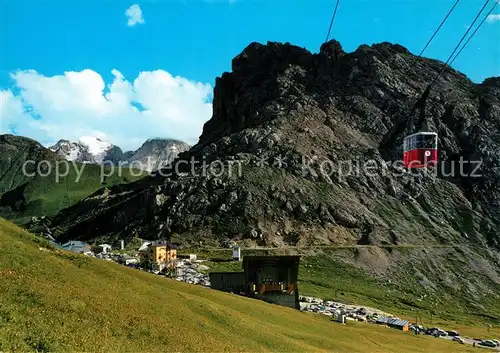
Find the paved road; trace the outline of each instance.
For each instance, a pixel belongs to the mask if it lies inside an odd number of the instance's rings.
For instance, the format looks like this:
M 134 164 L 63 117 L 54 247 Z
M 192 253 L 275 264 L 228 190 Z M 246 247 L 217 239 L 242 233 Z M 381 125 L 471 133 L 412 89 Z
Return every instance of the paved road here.
M 480 341 L 468 338 L 464 338 L 462 337 L 464 341 L 465 344 L 473 345 L 474 341 L 476 343 L 476 347 L 479 348 L 484 348 L 494 351 L 500 352 L 500 347 L 488 347 L 480 345 L 479 344 Z M 448 336 L 443 336 L 439 338 L 443 339 L 452 340 L 452 337 Z M 457 341 L 456 344 L 459 344 Z

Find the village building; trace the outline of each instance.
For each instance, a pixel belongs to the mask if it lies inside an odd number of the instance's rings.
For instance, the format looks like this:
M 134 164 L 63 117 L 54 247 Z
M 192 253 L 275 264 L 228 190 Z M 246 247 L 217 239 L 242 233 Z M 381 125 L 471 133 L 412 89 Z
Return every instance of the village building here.
M 376 323 L 381 325 L 385 325 L 389 327 L 401 330 L 405 332 L 409 331 L 410 322 L 406 320 L 402 320 L 397 318 L 384 317 L 382 316 L 378 318 L 377 317 Z
M 111 245 L 107 244 L 100 244 L 99 247 L 102 248 L 102 253 L 106 254 L 111 251 L 112 248 Z
M 90 245 L 86 243 L 81 241 L 77 241 L 73 240 L 74 241 L 69 241 L 66 243 L 62 245 L 62 249 L 65 250 L 77 253 L 79 253 L 87 255 L 92 255 L 91 249 Z
M 177 254 L 177 258 L 191 261 L 196 261 L 197 259 L 197 255 L 195 254 Z
M 214 272 L 210 273 L 210 280 L 211 288 L 223 291 L 232 292 L 243 292 L 248 296 L 284 306 L 300 309 L 298 286 L 299 256 L 243 256 L 243 272 Z
M 151 247 L 152 242 L 148 241 L 145 242 L 144 241 L 140 247 L 139 247 L 138 251 L 143 251 L 147 250 L 150 245 Z
M 174 266 L 174 263 L 177 258 L 177 254 L 176 250 L 173 245 L 167 242 L 162 241 L 160 242 L 154 242 L 149 245 L 147 249 L 140 252 L 140 261 L 141 265 L 145 268 L 150 269 L 155 272 L 158 271 L 163 271 L 166 267 L 170 265 Z
M 134 265 L 139 263 L 139 259 L 135 257 L 131 256 L 127 254 L 124 254 L 120 256 L 119 262 L 127 266 L 130 265 Z

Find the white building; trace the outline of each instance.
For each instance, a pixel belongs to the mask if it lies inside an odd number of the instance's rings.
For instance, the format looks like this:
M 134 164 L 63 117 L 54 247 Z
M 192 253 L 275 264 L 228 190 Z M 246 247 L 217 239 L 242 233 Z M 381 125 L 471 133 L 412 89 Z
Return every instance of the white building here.
M 143 242 L 143 244 L 139 247 L 138 251 L 143 251 L 147 250 L 152 243 L 153 242 Z
M 107 244 L 101 244 L 98 246 L 102 248 L 102 253 L 106 254 L 111 251 L 112 248 L 111 245 Z
M 183 259 L 188 260 L 193 262 L 197 260 L 197 255 L 195 254 L 177 254 L 177 258 L 179 259 Z
M 233 260 L 238 261 L 242 260 L 241 259 L 241 247 L 238 245 L 233 245 L 232 247 L 233 251 L 233 255 L 232 256 Z

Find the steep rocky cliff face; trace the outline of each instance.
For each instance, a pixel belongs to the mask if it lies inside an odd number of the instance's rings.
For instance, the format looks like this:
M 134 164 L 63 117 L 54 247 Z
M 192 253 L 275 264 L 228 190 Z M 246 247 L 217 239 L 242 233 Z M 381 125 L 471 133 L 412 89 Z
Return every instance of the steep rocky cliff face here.
M 249 238 L 261 244 L 349 243 L 370 244 L 403 242 L 424 244 L 430 241 L 441 244 L 469 242 L 499 248 L 498 230 L 500 226 L 499 193 L 500 79 L 492 78 L 476 85 L 457 71 L 447 70 L 435 84 L 425 102 L 420 97 L 442 66 L 440 61 L 415 57 L 403 47 L 386 43 L 360 47 L 354 53 L 344 53 L 339 43 L 332 41 L 322 46 L 319 55 L 289 44 L 271 43 L 264 45 L 252 43 L 233 61 L 231 73 L 225 73 L 215 82 L 213 118 L 205 124 L 199 143 L 189 151 L 180 155 L 177 164 L 184 174 L 152 177 L 126 189 L 111 190 L 105 197 L 97 196 L 61 213 L 54 223 L 66 233 L 84 238 L 98 234 L 117 233 L 131 234 L 131 230 L 150 238 L 172 234 L 185 234 L 187 239 L 195 233 L 203 233 L 205 239 Z M 406 173 L 397 162 L 402 159 L 402 138 L 420 128 L 424 121 L 429 128 L 439 134 L 441 162 L 436 171 Z M 225 164 L 224 171 L 218 178 L 199 165 L 221 160 Z M 228 175 L 230 162 L 239 175 Z M 471 162 L 458 171 L 460 159 Z M 191 169 L 194 160 L 199 164 Z
M 135 183 L 101 190 L 78 204 L 59 213 L 52 225 L 61 240 L 72 238 L 90 239 L 100 236 L 128 238 L 136 234 L 146 238 L 170 237 L 175 241 L 189 244 L 224 245 L 230 240 L 238 240 L 247 246 L 260 245 L 275 247 L 291 246 L 319 251 L 318 246 L 341 245 L 373 245 L 382 247 L 357 248 L 348 255 L 340 255 L 347 265 L 361 267 L 398 284 L 395 290 L 408 291 L 412 282 L 417 301 L 433 292 L 436 302 L 460 297 L 466 310 L 492 311 L 486 303 L 498 302 L 500 290 L 500 78 L 491 78 L 480 84 L 473 83 L 462 74 L 451 69 L 446 70 L 426 95 L 421 95 L 443 66 L 439 61 L 414 56 L 401 46 L 385 43 L 359 47 L 355 52 L 345 53 L 337 41 L 325 43 L 317 55 L 290 44 L 270 43 L 264 45 L 252 43 L 232 61 L 232 70 L 216 80 L 212 117 L 205 125 L 198 144 L 180 155 L 173 165 Z M 410 172 L 402 168 L 402 139 L 425 126 L 439 134 L 440 163 L 437 168 Z
M 2 207 L 11 207 L 17 210 L 21 210 L 25 209 L 27 203 L 25 195 L 26 186 L 32 181 L 31 175 L 36 172 L 38 166 L 36 162 L 44 160 L 56 163 L 61 158 L 37 142 L 31 139 L 5 134 L 7 135 L 0 135 L 0 214 Z M 45 174 L 47 166 L 40 166 L 40 171 Z
M 32 139 L 5 134 L 0 136 L 0 194 L 15 188 L 30 181 L 30 175 L 37 170 L 37 162 L 46 160 L 51 162 L 61 160 L 59 156 Z M 44 168 L 40 168 L 41 172 L 45 172 Z

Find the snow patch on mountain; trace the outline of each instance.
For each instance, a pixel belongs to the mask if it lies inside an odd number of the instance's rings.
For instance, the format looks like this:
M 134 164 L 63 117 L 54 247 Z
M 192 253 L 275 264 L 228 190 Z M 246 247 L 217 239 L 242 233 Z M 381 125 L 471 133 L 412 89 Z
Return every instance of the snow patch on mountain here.
M 191 147 L 182 141 L 170 139 L 164 139 L 160 138 L 148 139 L 137 151 L 130 151 L 123 153 L 119 147 L 112 144 L 97 137 L 89 136 L 83 136 L 77 141 L 60 140 L 53 146 L 48 148 L 68 160 L 78 163 L 102 164 L 107 161 L 116 164 L 129 165 L 130 167 L 137 168 L 148 171 L 158 170 L 171 162 L 177 157 L 179 153 L 187 150 Z
M 110 143 L 99 138 L 90 136 L 82 136 L 79 140 L 80 144 L 87 147 L 88 152 L 92 155 L 96 164 L 101 164 L 108 153 L 114 146 Z
M 84 163 L 101 164 L 115 146 L 108 142 L 92 136 L 83 136 L 77 141 L 60 140 L 54 145 L 48 148 L 57 154 L 63 157 L 69 161 L 80 163 Z
M 79 163 L 93 163 L 92 157 L 88 151 L 86 147 L 77 142 L 73 141 L 64 140 L 60 140 L 54 145 L 49 147 L 50 151 L 51 150 L 60 156 L 64 157 L 66 160 Z

